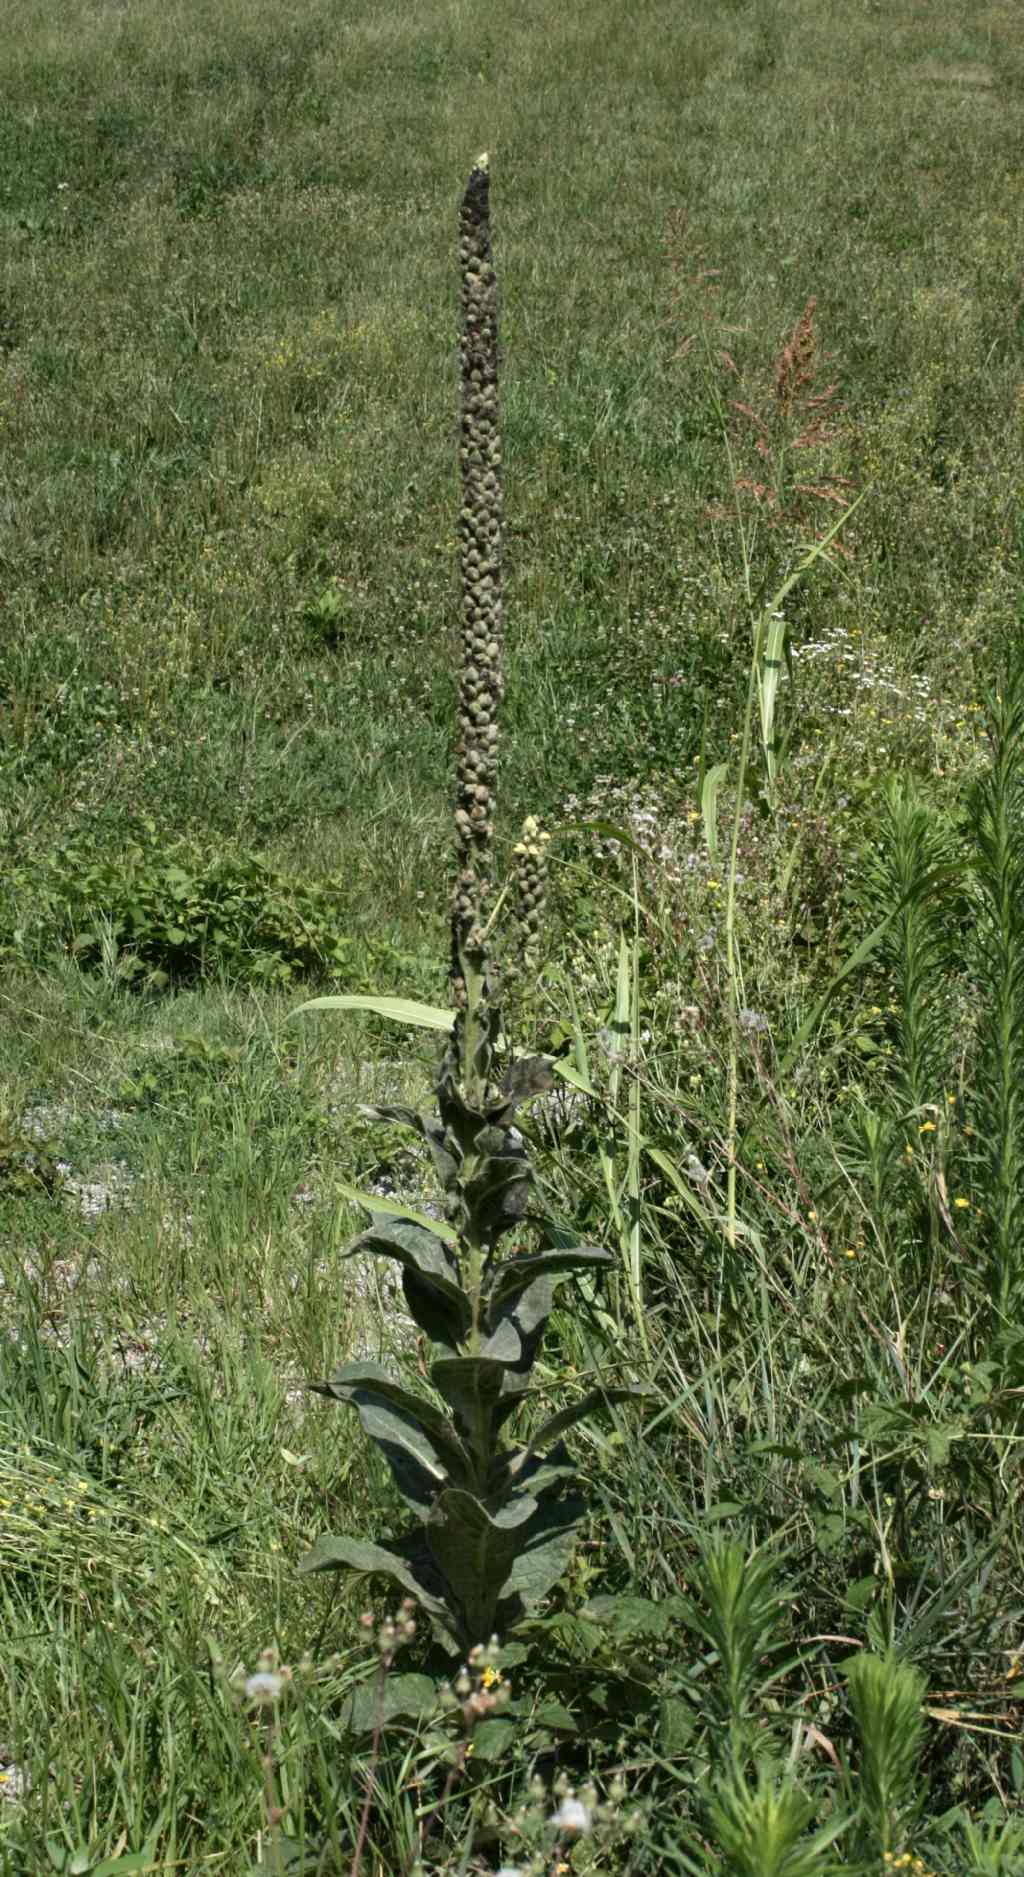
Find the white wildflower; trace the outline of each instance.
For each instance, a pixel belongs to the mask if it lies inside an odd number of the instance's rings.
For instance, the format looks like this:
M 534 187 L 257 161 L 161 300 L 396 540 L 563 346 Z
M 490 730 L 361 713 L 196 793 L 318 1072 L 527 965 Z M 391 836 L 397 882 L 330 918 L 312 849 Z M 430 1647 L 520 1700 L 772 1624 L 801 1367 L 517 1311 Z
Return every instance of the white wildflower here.
M 551 1818 L 549 1822 L 561 1832 L 576 1835 L 586 1834 L 590 1829 L 591 1821 L 590 1814 L 586 1806 L 575 1797 L 567 1796 L 562 1799 L 558 1810 Z
M 248 1677 L 245 1683 L 245 1693 L 248 1699 L 269 1706 L 279 1700 L 284 1686 L 284 1678 L 281 1674 L 268 1671 L 259 1671 Z

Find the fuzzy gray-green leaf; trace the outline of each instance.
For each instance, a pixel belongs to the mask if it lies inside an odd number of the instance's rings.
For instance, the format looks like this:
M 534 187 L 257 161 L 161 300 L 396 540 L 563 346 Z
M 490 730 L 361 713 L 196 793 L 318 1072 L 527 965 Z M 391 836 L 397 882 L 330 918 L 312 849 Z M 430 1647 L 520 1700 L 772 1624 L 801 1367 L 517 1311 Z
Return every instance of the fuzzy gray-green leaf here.
M 394 1384 L 381 1371 L 379 1377 L 372 1374 L 374 1365 L 352 1364 L 351 1371 L 364 1373 L 363 1382 L 338 1380 L 322 1385 L 320 1390 L 356 1407 L 365 1433 L 381 1448 L 402 1495 L 421 1517 L 426 1517 L 438 1493 L 449 1483 L 464 1484 L 470 1475 L 466 1454 L 440 1411 Z
M 523 1217 L 528 1207 L 532 1174 L 525 1154 L 519 1146 L 511 1145 L 506 1151 L 490 1154 L 483 1159 L 474 1178 L 465 1188 L 465 1197 L 469 1213 L 480 1232 L 492 1241 Z
M 456 1353 L 468 1330 L 470 1323 L 469 1305 L 461 1294 L 453 1299 L 450 1293 L 408 1266 L 403 1272 L 403 1292 L 411 1316 L 429 1340 Z
M 437 1710 L 438 1686 L 434 1677 L 414 1672 L 401 1674 L 390 1673 L 382 1683 L 378 1675 L 351 1693 L 342 1704 L 339 1719 L 341 1724 L 357 1733 L 368 1733 L 397 1719 L 426 1720 Z
M 612 1254 L 603 1248 L 583 1245 L 565 1249 L 551 1250 L 531 1256 L 511 1259 L 493 1268 L 490 1277 L 489 1314 L 493 1318 L 496 1310 L 500 1313 L 510 1300 L 526 1290 L 539 1278 L 558 1278 L 576 1269 L 598 1269 L 610 1267 L 614 1262 Z
M 503 1589 L 503 1600 L 515 1600 L 526 1610 L 531 1609 L 550 1593 L 568 1567 L 571 1558 L 576 1528 L 585 1511 L 584 1502 L 579 1498 L 543 1502 L 529 1521 L 527 1545 L 516 1558 Z
M 346 1536 L 325 1534 L 318 1539 L 310 1552 L 301 1559 L 298 1568 L 301 1574 L 346 1568 L 368 1575 L 382 1575 L 390 1578 L 411 1595 L 431 1614 L 443 1619 L 446 1613 L 445 1602 L 423 1583 L 421 1574 L 406 1559 L 384 1546 Z
M 439 1340 L 447 1341 L 450 1334 L 456 1344 L 468 1332 L 471 1322 L 471 1307 L 458 1278 L 457 1262 L 438 1235 L 408 1220 L 396 1219 L 381 1221 L 354 1241 L 349 1255 L 359 1252 L 392 1258 L 402 1265 L 406 1274 L 423 1282 L 447 1312 L 449 1332 Z M 412 1309 L 418 1323 L 421 1317 Z
M 482 1346 L 482 1354 L 486 1357 L 508 1366 L 516 1365 L 521 1360 L 523 1349 L 523 1342 L 512 1315 L 508 1313 L 500 1318 L 491 1330 L 486 1341 Z
M 463 1613 L 466 1638 L 483 1643 L 492 1632 L 496 1603 L 524 1539 L 523 1530 L 536 1506 L 529 1498 L 511 1510 L 501 1522 L 491 1518 L 478 1498 L 464 1491 L 449 1488 L 438 1497 L 427 1522 L 426 1536 L 433 1555 Z
M 370 1228 L 356 1239 L 350 1248 L 350 1255 L 360 1252 L 393 1258 L 404 1266 L 414 1268 L 425 1276 L 455 1289 L 459 1288 L 455 1258 L 435 1231 L 405 1219 L 385 1219 Z
M 468 1458 L 447 1417 L 438 1407 L 395 1382 L 381 1366 L 369 1361 L 356 1361 L 344 1365 L 326 1382 L 313 1385 L 316 1391 L 357 1407 L 366 1423 L 362 1408 L 373 1401 L 396 1410 L 404 1422 L 419 1428 L 454 1479 L 461 1483 L 468 1467 Z
M 507 1371 L 505 1362 L 486 1356 L 464 1356 L 438 1359 L 431 1367 L 430 1380 L 451 1407 L 461 1432 L 468 1436 L 488 1427 L 502 1393 Z
M 488 1335 L 480 1354 L 499 1360 L 523 1374 L 531 1366 L 541 1341 L 554 1302 L 554 1283 L 548 1276 L 535 1277 L 521 1290 L 510 1290 L 497 1306 L 492 1302 L 488 1310 L 485 1326 Z M 521 1266 L 530 1261 L 524 1259 L 516 1262 Z
M 528 1488 L 530 1495 L 538 1501 L 561 1491 L 577 1478 L 578 1470 L 563 1442 L 559 1441 L 545 1456 L 539 1456 L 527 1448 L 509 1449 L 494 1459 L 488 1473 L 488 1503 L 493 1506 L 502 1503 L 516 1492 Z

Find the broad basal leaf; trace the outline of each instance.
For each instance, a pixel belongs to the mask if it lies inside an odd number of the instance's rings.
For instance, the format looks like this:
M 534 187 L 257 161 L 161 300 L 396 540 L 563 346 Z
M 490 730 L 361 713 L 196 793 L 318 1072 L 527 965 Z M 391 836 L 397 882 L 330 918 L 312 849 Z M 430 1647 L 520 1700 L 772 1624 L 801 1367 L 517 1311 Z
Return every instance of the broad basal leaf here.
M 464 1491 L 449 1488 L 438 1497 L 427 1522 L 426 1535 L 430 1549 L 462 1612 L 466 1640 L 486 1642 L 493 1630 L 496 1603 L 523 1541 L 521 1532 L 536 1504 L 528 1498 L 513 1510 L 518 1514 L 518 1524 L 510 1518 L 503 1523 L 491 1518 L 478 1498 Z

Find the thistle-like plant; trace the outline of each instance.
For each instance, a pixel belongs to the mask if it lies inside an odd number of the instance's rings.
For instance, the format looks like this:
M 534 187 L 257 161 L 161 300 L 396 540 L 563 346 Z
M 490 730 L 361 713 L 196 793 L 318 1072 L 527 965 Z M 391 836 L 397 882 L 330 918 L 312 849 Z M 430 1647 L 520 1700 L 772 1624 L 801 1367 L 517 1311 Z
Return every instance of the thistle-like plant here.
M 864 1653 L 850 1663 L 848 1673 L 850 1701 L 861 1739 L 859 1790 L 862 1828 L 868 1855 L 891 1855 L 902 1836 L 909 1831 L 919 1815 L 925 1798 L 919 1762 L 923 1740 L 923 1706 L 927 1686 L 924 1674 L 892 1653 L 884 1658 Z
M 502 901 L 494 885 L 494 815 L 502 676 L 502 490 L 498 387 L 497 298 L 490 238 L 488 160 L 478 159 L 461 204 L 459 253 L 462 274 L 460 575 L 462 656 L 455 817 L 457 873 L 451 912 L 451 1012 L 392 999 L 324 998 L 302 1008 L 363 1008 L 450 1032 L 436 1081 L 436 1112 L 397 1107 L 374 1110 L 378 1118 L 410 1127 L 426 1145 L 442 1190 L 444 1218 L 438 1221 L 391 1206 L 351 1248 L 399 1262 L 408 1310 L 437 1353 L 428 1370 L 434 1398 L 411 1392 L 374 1362 L 348 1362 L 329 1380 L 312 1386 L 357 1409 L 365 1431 L 380 1447 L 416 1523 L 389 1547 L 350 1537 L 322 1536 L 300 1568 L 315 1571 L 342 1567 L 387 1576 L 421 1603 L 441 1640 L 462 1653 L 512 1625 L 553 1587 L 567 1564 L 575 1528 L 584 1508 L 563 1432 L 602 1404 L 637 1391 L 595 1389 L 543 1422 L 517 1446 L 502 1435 L 530 1391 L 530 1376 L 561 1279 L 573 1269 L 597 1270 L 612 1263 L 609 1251 L 586 1245 L 528 1247 L 532 1174 L 514 1122 L 517 1106 L 551 1083 L 544 1059 L 510 1056 L 502 1039 L 499 998 L 503 983 L 493 936 Z M 530 820 L 513 855 L 511 972 L 532 966 L 544 899 L 544 836 Z M 519 1241 L 511 1253 L 502 1243 L 511 1232 Z

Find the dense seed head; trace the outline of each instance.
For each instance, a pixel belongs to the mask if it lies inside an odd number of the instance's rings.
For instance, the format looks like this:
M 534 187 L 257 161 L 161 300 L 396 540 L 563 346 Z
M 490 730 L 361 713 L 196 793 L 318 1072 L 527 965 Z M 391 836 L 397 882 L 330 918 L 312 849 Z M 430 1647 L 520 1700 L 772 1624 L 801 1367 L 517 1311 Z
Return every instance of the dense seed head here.
M 458 715 L 457 790 L 455 818 L 458 877 L 452 908 L 452 986 L 457 1004 L 465 1001 L 463 960 L 474 953 L 483 968 L 484 926 L 492 885 L 493 808 L 497 768 L 498 712 L 502 696 L 503 629 L 501 599 L 502 496 L 498 388 L 497 292 L 490 245 L 488 160 L 482 155 L 474 167 L 460 208 L 459 251 L 462 271 L 461 406 L 460 455 L 462 502 L 459 519 L 462 659 Z
M 530 816 L 523 824 L 520 841 L 514 847 L 512 864 L 516 934 L 516 954 L 510 962 L 509 978 L 523 976 L 535 970 L 539 961 L 539 943 L 547 885 L 547 851 L 551 837 L 541 830 L 536 819 Z

